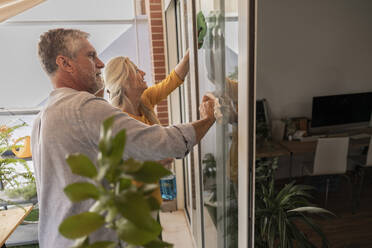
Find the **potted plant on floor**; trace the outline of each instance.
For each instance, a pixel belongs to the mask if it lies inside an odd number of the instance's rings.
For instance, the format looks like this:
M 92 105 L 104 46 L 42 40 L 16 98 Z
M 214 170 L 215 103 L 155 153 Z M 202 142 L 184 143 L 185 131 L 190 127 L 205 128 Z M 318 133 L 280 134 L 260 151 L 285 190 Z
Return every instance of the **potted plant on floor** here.
M 316 247 L 298 227 L 296 223 L 301 221 L 308 225 L 311 229 L 319 235 L 322 241 L 322 247 L 329 247 L 328 240 L 320 228 L 314 222 L 311 215 L 324 215 L 333 216 L 332 213 L 324 209 L 316 207 L 310 202 L 312 187 L 305 185 L 296 185 L 294 181 L 279 190 L 275 189 L 275 183 L 274 174 L 277 168 L 277 158 L 273 159 L 262 159 L 257 161 L 256 170 L 256 185 L 255 208 L 255 239 L 256 247 L 263 248 L 268 248 L 307 247 L 311 248 Z
M 150 195 L 158 186 L 157 182 L 163 177 L 172 173 L 158 163 L 149 161 L 140 163 L 132 159 L 122 160 L 125 143 L 125 130 L 120 131 L 115 137 L 111 136 L 112 132 L 111 127 L 115 118 L 111 117 L 102 123 L 99 147 L 99 152 L 96 167 L 86 155 L 76 154 L 68 156 L 67 162 L 73 173 L 91 179 L 93 183 L 85 182 L 79 182 L 68 185 L 64 190 L 69 199 L 74 203 L 94 198 L 95 202 L 88 212 L 84 212 L 67 218 L 60 224 L 59 229 L 60 233 L 67 238 L 76 240 L 74 248 L 91 248 L 98 247 L 103 248 L 122 247 L 122 241 L 126 242 L 129 247 L 148 247 L 155 248 L 172 247 L 172 245 L 162 241 L 158 238 L 162 229 L 160 225 L 151 215 L 151 211 L 159 210 L 160 206 L 158 201 Z M 89 243 L 89 234 L 103 226 L 112 229 L 117 233 L 118 242 L 106 241 L 100 241 L 93 244 Z M 140 182 L 141 186 L 132 183 L 132 180 Z M 104 185 L 104 181 L 109 182 L 109 185 Z

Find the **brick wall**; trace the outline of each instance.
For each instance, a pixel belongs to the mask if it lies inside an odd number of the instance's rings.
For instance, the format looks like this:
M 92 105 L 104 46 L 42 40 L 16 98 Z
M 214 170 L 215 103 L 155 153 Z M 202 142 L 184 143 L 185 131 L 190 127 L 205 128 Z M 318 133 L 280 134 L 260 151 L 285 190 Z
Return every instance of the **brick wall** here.
M 160 82 L 166 77 L 165 56 L 164 32 L 163 27 L 164 23 L 163 14 L 162 0 L 145 0 L 146 12 L 148 16 L 149 22 L 151 45 L 152 76 L 152 81 L 156 83 Z M 168 112 L 168 105 L 167 100 L 164 100 L 158 104 L 156 110 L 160 121 L 162 125 L 167 126 L 169 125 Z

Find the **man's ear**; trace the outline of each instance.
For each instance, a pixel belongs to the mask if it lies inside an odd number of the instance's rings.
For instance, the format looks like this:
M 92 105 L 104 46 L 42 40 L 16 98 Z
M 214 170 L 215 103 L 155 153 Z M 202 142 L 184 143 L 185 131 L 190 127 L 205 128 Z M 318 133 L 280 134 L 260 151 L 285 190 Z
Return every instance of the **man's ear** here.
M 68 72 L 73 72 L 73 67 L 70 62 L 70 61 L 67 57 L 60 55 L 58 55 L 56 59 L 56 63 L 61 70 Z

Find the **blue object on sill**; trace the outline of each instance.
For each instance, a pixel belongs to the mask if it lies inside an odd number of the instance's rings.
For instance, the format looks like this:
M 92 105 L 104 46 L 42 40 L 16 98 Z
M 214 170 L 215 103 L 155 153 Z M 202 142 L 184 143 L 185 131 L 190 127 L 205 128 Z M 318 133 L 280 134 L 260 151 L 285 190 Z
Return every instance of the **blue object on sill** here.
M 171 200 L 175 199 L 177 194 L 176 183 L 176 179 L 175 175 L 170 175 L 161 179 L 160 180 L 160 188 L 162 199 L 167 200 Z

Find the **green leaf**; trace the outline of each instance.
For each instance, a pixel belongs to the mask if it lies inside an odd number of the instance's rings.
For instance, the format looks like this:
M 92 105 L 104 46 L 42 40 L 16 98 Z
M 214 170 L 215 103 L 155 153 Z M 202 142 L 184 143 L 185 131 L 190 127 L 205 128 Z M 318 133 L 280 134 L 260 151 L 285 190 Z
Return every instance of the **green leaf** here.
M 96 242 L 88 246 L 87 248 L 114 248 L 116 247 L 116 243 L 108 241 L 98 241 L 100 242 Z
M 169 243 L 161 241 L 162 240 L 156 240 L 152 241 L 144 245 L 144 248 L 169 248 L 173 247 L 173 245 Z
M 97 187 L 94 185 L 90 183 L 86 182 L 77 182 L 79 183 L 74 183 L 69 185 L 64 188 L 64 191 L 68 198 L 73 202 L 78 202 L 89 199 L 93 199 L 98 200 L 100 193 Z
M 151 161 L 147 161 L 145 162 L 144 162 L 141 169 L 136 172 L 131 174 L 136 181 L 147 183 L 158 183 L 158 182 L 161 178 L 166 176 L 171 175 L 171 172 L 163 167 L 162 165 L 156 162 Z
M 65 237 L 71 239 L 75 239 L 80 238 L 86 236 L 95 231 L 104 225 L 104 217 L 96 213 L 89 212 L 85 212 L 80 214 L 68 217 L 60 224 L 59 228 L 59 232 Z
M 137 192 L 130 191 L 126 191 L 115 199 L 115 204 L 122 216 L 124 217 L 139 227 L 149 231 L 157 231 L 159 227 L 157 222 L 153 220 L 150 212 L 150 208 L 147 201 L 144 196 Z
M 84 236 L 84 237 L 77 239 L 76 238 L 74 245 L 70 248 L 87 248 L 89 245 L 89 238 L 88 236 Z
M 110 151 L 111 147 L 109 146 L 111 145 L 110 143 L 112 131 L 111 128 L 113 124 L 114 120 L 114 116 L 112 116 L 103 121 L 102 126 L 101 124 L 100 137 L 99 148 L 103 155 L 107 155 Z
M 125 172 L 123 173 L 128 173 L 128 174 L 137 172 L 142 168 L 142 164 L 138 162 L 131 158 L 127 160 L 126 160 L 122 166 L 121 165 L 121 169 Z
M 151 196 L 147 199 L 148 205 L 149 203 L 150 208 L 152 211 L 157 210 L 161 209 L 160 208 L 160 204 L 158 200 Z
M 126 133 L 125 129 L 123 129 L 117 134 L 116 135 L 112 141 L 112 151 L 109 157 L 110 157 L 110 161 L 112 164 L 113 165 L 118 165 L 122 159 L 123 154 L 125 146 L 126 137 Z
M 114 221 L 118 214 L 118 211 L 116 207 L 115 206 L 111 206 L 111 208 L 110 206 L 106 215 L 105 220 L 108 223 L 112 223 L 110 222 Z
M 335 214 L 327 210 L 322 208 L 316 207 L 306 206 L 308 207 L 301 207 L 287 211 L 290 212 L 299 212 L 313 214 L 326 214 L 334 216 L 336 216 Z
M 124 190 L 129 188 L 132 184 L 132 181 L 130 179 L 124 178 L 122 178 L 118 181 L 120 181 L 120 192 Z
M 113 125 L 115 116 L 112 116 L 108 118 L 103 121 L 102 126 L 101 126 L 104 132 L 102 133 L 107 134 L 108 131 L 112 126 Z
M 87 156 L 80 154 L 73 154 L 68 156 L 66 160 L 72 171 L 72 173 L 82 176 L 90 178 L 94 178 L 97 174 L 97 170 L 93 163 L 91 161 Z
M 123 220 L 118 226 L 118 234 L 121 239 L 131 244 L 136 245 L 144 245 L 157 238 L 161 231 L 161 229 L 160 224 L 157 229 L 158 230 L 150 231 L 137 226 L 128 220 Z
M 153 194 L 152 193 L 159 188 L 159 185 L 157 184 L 145 184 L 141 186 L 141 190 L 144 192 L 145 195 Z

